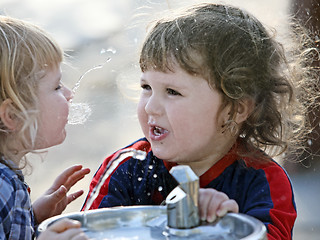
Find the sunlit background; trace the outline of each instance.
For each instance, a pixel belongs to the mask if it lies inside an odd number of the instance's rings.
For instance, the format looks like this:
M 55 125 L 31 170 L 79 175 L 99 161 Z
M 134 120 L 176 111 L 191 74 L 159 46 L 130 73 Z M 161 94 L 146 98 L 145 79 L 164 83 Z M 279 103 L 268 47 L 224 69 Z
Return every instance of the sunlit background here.
M 91 169 L 92 173 L 71 190 L 83 189 L 85 194 L 66 208 L 65 213 L 79 211 L 88 191 L 89 184 L 93 175 L 105 157 L 114 151 L 134 141 L 142 136 L 136 116 L 136 103 L 135 99 L 139 94 L 133 89 L 139 81 L 138 53 L 149 21 L 162 11 L 202 1 L 190 0 L 89 0 L 56 0 L 52 1 L 34 0 L 0 0 L 0 14 L 15 17 L 33 22 L 42 27 L 53 35 L 69 55 L 67 59 L 68 63 L 63 68 L 63 81 L 72 89 L 82 75 L 93 67 L 103 66 L 87 73 L 83 78 L 73 100 L 74 103 L 84 103 L 89 105 L 92 113 L 88 120 L 83 124 L 67 126 L 68 136 L 63 144 L 52 148 L 45 154 L 41 155 L 43 160 L 38 156 L 29 156 L 32 167 L 32 174 L 27 176 L 26 180 L 31 188 L 31 196 L 34 200 L 51 185 L 56 176 L 66 168 L 74 164 L 80 164 Z M 316 183 L 320 181 L 316 165 L 312 165 L 302 171 L 289 171 L 294 185 L 298 210 L 298 218 L 294 233 L 294 239 L 319 239 L 320 230 L 320 208 L 318 202 L 320 198 L 320 190 Z M 220 2 L 235 5 L 248 10 L 269 27 L 276 28 L 280 33 L 286 30 L 286 17 L 290 12 L 291 0 L 229 0 L 227 1 L 206 1 L 210 2 Z

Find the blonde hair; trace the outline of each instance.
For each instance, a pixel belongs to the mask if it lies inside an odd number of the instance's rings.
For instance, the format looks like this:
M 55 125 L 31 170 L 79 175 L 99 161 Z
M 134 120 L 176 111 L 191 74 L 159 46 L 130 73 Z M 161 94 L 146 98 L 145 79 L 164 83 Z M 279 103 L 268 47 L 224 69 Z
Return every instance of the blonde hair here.
M 244 144 L 245 150 L 238 154 L 245 155 L 249 152 L 258 154 L 260 149 L 265 151 L 273 157 L 295 147 L 299 147 L 309 132 L 307 125 L 308 106 L 314 102 L 319 93 L 315 92 L 315 79 L 309 70 L 309 60 L 313 57 L 310 48 L 310 39 L 305 38 L 292 48 L 295 51 L 288 51 L 255 17 L 245 11 L 231 6 L 215 4 L 199 4 L 175 15 L 171 13 L 169 17 L 158 20 L 149 33 L 143 45 L 140 56 L 140 67 L 143 72 L 152 69 L 165 72 L 172 70 L 175 63 L 190 74 L 196 74 L 207 80 L 210 86 L 220 92 L 223 98 L 223 106 L 231 105 L 230 122 L 237 112 L 239 102 L 244 99 L 252 99 L 255 104 L 254 110 L 238 131 L 239 137 Z M 297 27 L 293 29 L 300 32 L 294 34 L 297 40 L 303 39 L 298 34 L 306 35 Z
M 0 152 L 4 158 L 13 160 L 18 153 L 17 150 L 12 148 L 8 143 L 14 137 L 23 147 L 28 152 L 33 150 L 35 139 L 37 132 L 38 120 L 37 93 L 39 80 L 43 75 L 47 69 L 59 66 L 63 59 L 63 51 L 50 35 L 40 28 L 28 22 L 6 16 L 0 16 L 0 105 L 7 99 L 11 99 L 12 114 L 16 120 L 20 123 L 19 128 L 13 133 L 0 121 Z

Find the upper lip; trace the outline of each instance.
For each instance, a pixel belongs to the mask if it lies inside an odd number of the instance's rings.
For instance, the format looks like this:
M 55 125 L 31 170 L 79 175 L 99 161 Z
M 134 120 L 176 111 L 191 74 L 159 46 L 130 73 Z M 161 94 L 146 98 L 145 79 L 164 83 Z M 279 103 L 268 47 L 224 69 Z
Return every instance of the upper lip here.
M 157 126 L 155 122 L 156 121 L 150 120 L 149 120 L 147 124 L 151 127 Z

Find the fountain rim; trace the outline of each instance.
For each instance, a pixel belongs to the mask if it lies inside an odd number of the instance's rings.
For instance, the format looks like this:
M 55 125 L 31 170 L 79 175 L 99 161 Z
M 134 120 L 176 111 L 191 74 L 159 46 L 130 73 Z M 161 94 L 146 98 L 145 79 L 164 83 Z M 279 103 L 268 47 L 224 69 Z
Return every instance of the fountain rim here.
M 158 209 L 160 213 L 166 214 L 167 212 L 167 208 L 166 206 L 146 205 L 136 205 L 134 206 L 120 206 L 105 208 L 96 209 L 84 211 L 77 212 L 73 212 L 59 215 L 49 218 L 45 220 L 39 224 L 38 229 L 39 233 L 40 233 L 46 230 L 50 225 L 59 220 L 66 218 L 77 220 L 81 221 L 81 220 L 86 213 L 87 218 L 91 216 L 89 215 L 95 215 L 100 213 L 109 212 L 119 212 L 119 210 L 133 211 L 142 210 L 140 209 L 151 210 Z
M 39 234 L 45 230 L 53 223 L 60 219 L 67 218 L 83 222 L 84 216 L 86 214 L 86 218 L 90 220 L 90 217 L 95 217 L 101 214 L 110 213 L 110 216 L 114 216 L 117 214 L 126 213 L 124 212 L 144 211 L 149 212 L 147 211 L 156 212 L 160 216 L 167 216 L 167 206 L 147 205 L 136 205 L 134 206 L 122 206 L 106 208 L 103 208 L 79 212 L 75 212 L 59 215 L 48 219 L 39 224 L 38 231 Z M 253 232 L 248 236 L 240 239 L 243 240 L 264 239 L 266 232 L 266 228 L 264 224 L 260 221 L 253 217 L 245 214 L 239 213 L 227 213 L 224 217 L 217 219 L 214 223 L 210 223 L 204 222 L 198 227 L 189 229 L 177 229 L 166 227 L 166 228 L 169 233 L 177 236 L 192 235 L 195 229 L 208 227 L 208 226 L 217 224 L 218 221 L 222 221 L 230 219 L 236 219 L 244 223 L 253 227 Z

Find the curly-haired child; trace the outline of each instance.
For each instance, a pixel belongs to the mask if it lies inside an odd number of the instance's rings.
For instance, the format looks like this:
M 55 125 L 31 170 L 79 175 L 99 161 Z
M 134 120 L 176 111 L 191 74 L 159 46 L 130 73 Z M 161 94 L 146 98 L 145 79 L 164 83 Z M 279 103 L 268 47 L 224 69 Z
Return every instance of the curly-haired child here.
M 203 4 L 193 6 L 181 13 L 157 20 L 146 38 L 140 54 L 140 65 L 142 72 L 140 83 L 142 90 L 137 112 L 140 124 L 145 137 L 125 147 L 142 150 L 148 153 L 145 162 L 130 158 L 122 162 L 104 184 L 91 208 L 136 205 L 159 205 L 177 185 L 168 171 L 177 164 L 189 165 L 200 178 L 199 206 L 201 219 L 211 222 L 230 211 L 244 213 L 259 219 L 266 225 L 269 239 L 291 239 L 293 227 L 297 214 L 291 182 L 285 170 L 270 157 L 275 153 L 280 154 L 292 149 L 307 131 L 304 120 L 307 115 L 307 105 L 304 101 L 314 97 L 307 94 L 320 94 L 313 91 L 301 91 L 303 86 L 312 87 L 303 84 L 308 81 L 308 72 L 301 71 L 304 67 L 298 58 L 285 52 L 285 48 L 266 29 L 255 17 L 243 10 L 230 6 L 215 4 Z M 92 180 L 90 187 L 92 191 L 108 163 L 116 153 L 105 159 Z M 296 47 L 294 54 L 299 53 Z M 291 62 L 291 58 L 298 61 Z

